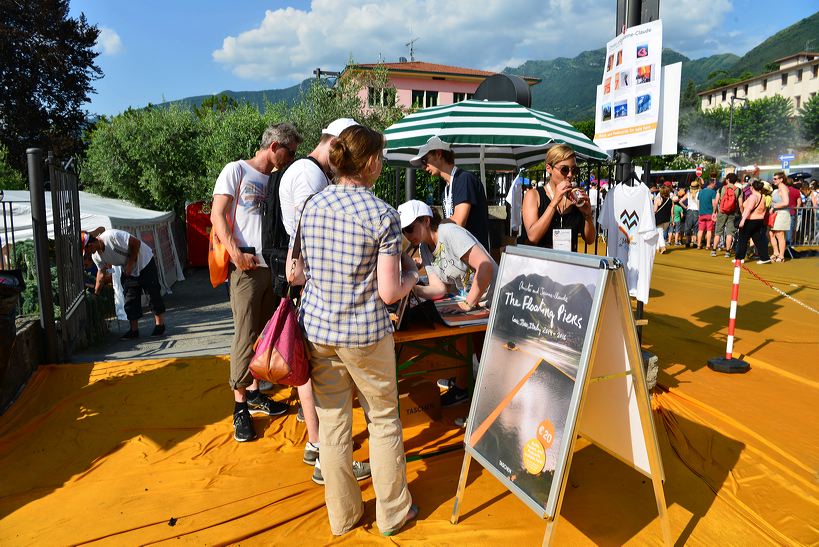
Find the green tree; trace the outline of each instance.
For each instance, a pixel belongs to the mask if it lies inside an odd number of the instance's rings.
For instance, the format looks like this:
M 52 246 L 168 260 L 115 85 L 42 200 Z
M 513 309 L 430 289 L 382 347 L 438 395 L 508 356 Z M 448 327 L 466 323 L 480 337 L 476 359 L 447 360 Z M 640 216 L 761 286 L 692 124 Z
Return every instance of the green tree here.
M 75 19 L 68 16 L 69 0 L 0 0 L 0 87 L 0 141 L 9 148 L 11 164 L 22 172 L 25 168 L 25 148 L 32 146 L 50 147 L 58 156 L 70 155 L 80 151 L 82 142 L 80 137 L 85 118 L 82 106 L 93 91 L 92 82 L 102 76 L 102 72 L 94 63 L 98 53 L 93 49 L 99 34 L 97 26 L 89 25 L 83 14 Z
M 199 106 L 194 106 L 194 113 L 200 118 L 204 116 L 206 112 L 212 111 L 223 112 L 238 107 L 237 101 L 224 93 L 219 95 L 212 95 L 205 98 Z
M 126 199 L 141 207 L 159 210 L 171 210 L 181 214 L 186 200 L 205 170 L 197 145 L 200 128 L 195 115 L 188 110 L 173 106 L 168 109 L 161 108 L 131 109 L 110 119 L 101 118 L 90 133 L 90 141 L 85 161 L 81 163 L 80 176 L 88 189 L 104 195 Z
M 791 121 L 793 114 L 793 106 L 790 99 L 778 95 L 748 102 L 747 108 L 734 109 L 733 138 L 740 160 L 755 161 L 770 161 L 774 159 L 787 148 L 794 146 L 796 129 Z
M 689 80 L 681 98 L 680 105 L 681 110 L 686 108 L 699 110 L 700 106 L 700 101 L 697 95 L 697 90 L 696 85 L 693 80 Z
M 819 146 L 819 96 L 815 95 L 806 102 L 800 110 L 800 125 L 803 137 L 814 147 Z
M 595 119 L 590 119 L 588 120 L 583 120 L 572 122 L 571 121 L 571 125 L 580 132 L 590 139 L 594 139 L 595 125 Z
M 0 143 L 0 190 L 26 190 L 27 186 L 26 182 L 22 174 L 16 168 L 9 164 L 8 157 L 8 149 L 4 144 Z

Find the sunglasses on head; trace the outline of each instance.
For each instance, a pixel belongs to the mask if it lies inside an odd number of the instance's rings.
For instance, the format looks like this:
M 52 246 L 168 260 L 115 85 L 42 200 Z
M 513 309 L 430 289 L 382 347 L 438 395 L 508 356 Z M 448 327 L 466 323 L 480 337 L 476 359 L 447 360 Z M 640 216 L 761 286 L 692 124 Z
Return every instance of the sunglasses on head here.
M 567 166 L 565 165 L 558 168 L 553 166 L 553 169 L 557 169 L 564 177 L 568 176 L 570 172 L 574 175 L 579 174 L 579 169 L 576 165 L 574 166 Z

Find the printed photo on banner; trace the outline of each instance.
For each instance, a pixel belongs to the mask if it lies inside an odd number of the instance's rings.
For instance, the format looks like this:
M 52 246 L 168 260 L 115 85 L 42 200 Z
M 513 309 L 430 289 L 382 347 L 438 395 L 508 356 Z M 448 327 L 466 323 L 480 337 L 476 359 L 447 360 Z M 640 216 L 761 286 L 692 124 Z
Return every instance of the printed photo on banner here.
M 624 117 L 628 115 L 628 109 L 627 100 L 619 101 L 614 104 L 614 118 L 620 118 Z
M 638 85 L 648 83 L 652 81 L 653 71 L 653 65 L 644 65 L 637 68 L 636 82 Z
M 499 272 L 493 322 L 484 349 L 479 382 L 470 415 L 467 442 L 494 470 L 521 490 L 541 507 L 546 507 L 558 463 L 563 461 L 562 450 L 568 443 L 566 427 L 581 360 L 581 352 L 587 336 L 594 333 L 589 323 L 600 270 L 576 265 L 545 261 L 508 253 L 504 258 Z
M 636 55 L 637 59 L 647 57 L 649 53 L 649 48 L 648 44 L 641 44 L 637 46 Z
M 616 52 L 616 66 L 620 66 L 622 64 L 623 60 L 623 50 L 621 49 Z
M 603 92 L 605 94 L 609 94 L 611 91 L 611 77 L 607 77 L 604 81 L 604 85 Z
M 651 109 L 651 94 L 647 94 L 636 97 L 636 113 L 639 114 L 647 112 Z
M 611 103 L 606 103 L 602 105 L 601 112 L 601 121 L 607 121 L 612 119 L 612 108 Z
M 620 86 L 620 73 L 616 72 L 615 72 L 613 76 L 614 88 L 614 90 L 618 90 Z
M 613 67 L 614 55 L 612 54 L 613 55 L 609 55 L 607 60 L 606 71 L 610 71 Z
M 620 78 L 619 86 L 622 88 L 627 88 L 630 84 L 630 72 L 628 71 L 619 72 Z

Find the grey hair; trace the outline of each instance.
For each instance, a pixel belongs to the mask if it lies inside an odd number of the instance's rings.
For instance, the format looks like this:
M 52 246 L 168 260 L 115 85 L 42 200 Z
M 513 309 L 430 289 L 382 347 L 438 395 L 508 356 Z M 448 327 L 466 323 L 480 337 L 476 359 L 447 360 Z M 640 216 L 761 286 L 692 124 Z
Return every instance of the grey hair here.
M 262 136 L 259 150 L 266 150 L 272 143 L 277 142 L 285 145 L 299 145 L 303 140 L 294 126 L 289 123 L 279 123 L 268 127 L 264 132 Z

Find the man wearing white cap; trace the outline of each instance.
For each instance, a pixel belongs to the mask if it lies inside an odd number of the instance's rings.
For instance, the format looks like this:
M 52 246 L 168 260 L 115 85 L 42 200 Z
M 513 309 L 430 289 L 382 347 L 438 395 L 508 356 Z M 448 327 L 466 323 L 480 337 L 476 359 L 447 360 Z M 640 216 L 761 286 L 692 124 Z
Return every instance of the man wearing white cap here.
M 348 118 L 340 118 L 329 124 L 327 128 L 323 129 L 319 143 L 307 157 L 297 160 L 290 165 L 282 177 L 279 190 L 282 220 L 285 229 L 291 238 L 295 236 L 297 212 L 308 197 L 324 189 L 330 182 L 331 170 L 329 162 L 329 150 L 332 144 L 342 131 L 350 126 L 359 125 L 355 120 Z
M 323 130 L 319 143 L 307 157 L 297 160 L 290 165 L 282 176 L 279 189 L 279 197 L 282 223 L 291 240 L 295 237 L 297 225 L 298 212 L 309 197 L 321 191 L 330 184 L 331 168 L 329 160 L 329 149 L 343 130 L 359 124 L 351 118 L 340 118 L 332 122 Z M 312 390 L 312 382 L 308 380 L 307 384 L 297 387 L 300 403 L 297 419 L 306 423 L 308 438 L 303 457 L 303 463 L 314 466 L 319 459 L 319 423 Z M 368 466 L 364 468 L 357 462 L 353 463 L 353 472 L 359 480 L 369 474 Z M 312 481 L 323 484 L 323 477 L 319 466 L 315 466 Z
M 489 250 L 488 231 L 488 207 L 484 188 L 476 176 L 470 172 L 456 167 L 454 154 L 449 144 L 436 137 L 431 137 L 419 150 L 418 154 L 410 160 L 410 164 L 417 167 L 421 165 L 428 174 L 441 177 L 446 183 L 443 199 L 444 217 L 449 218 L 472 233 L 485 249 Z

